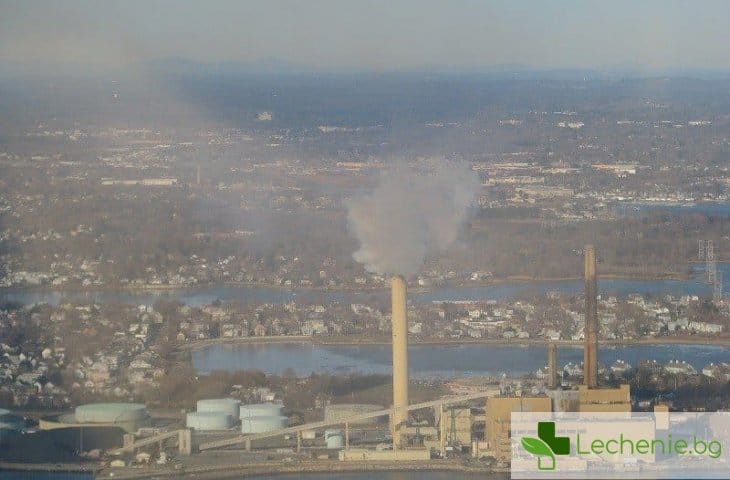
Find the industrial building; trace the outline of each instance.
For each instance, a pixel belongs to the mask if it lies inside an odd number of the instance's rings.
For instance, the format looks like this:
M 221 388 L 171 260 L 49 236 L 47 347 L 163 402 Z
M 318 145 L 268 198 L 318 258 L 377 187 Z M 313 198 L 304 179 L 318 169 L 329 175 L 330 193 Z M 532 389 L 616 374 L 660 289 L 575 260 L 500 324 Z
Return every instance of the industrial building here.
M 588 245 L 584 248 L 585 306 L 584 383 L 576 389 L 563 389 L 557 363 L 557 345 L 551 341 L 547 346 L 548 373 L 545 393 L 538 395 L 488 395 L 483 414 L 475 413 L 467 404 L 433 405 L 437 427 L 415 426 L 408 423 L 408 384 L 406 285 L 401 275 L 392 278 L 393 405 L 391 411 L 391 427 L 393 435 L 393 450 L 376 452 L 364 449 L 344 449 L 339 456 L 343 460 L 408 460 L 429 458 L 431 450 L 439 450 L 442 455 L 449 449 L 470 447 L 475 456 L 489 455 L 501 460 L 508 460 L 511 456 L 510 426 L 512 412 L 631 412 L 629 385 L 622 385 L 617 388 L 600 387 L 598 380 L 598 296 L 595 247 Z M 483 436 L 474 426 L 483 421 Z
M 437 409 L 436 420 L 439 426 L 438 433 L 445 444 L 470 446 L 472 442 L 472 430 L 473 420 L 471 408 L 467 406 L 450 406 L 445 408 Z
M 427 460 L 438 451 L 442 457 L 449 452 L 470 450 L 476 457 L 489 456 L 505 461 L 511 458 L 510 426 L 512 412 L 631 412 L 629 385 L 621 385 L 617 388 L 600 387 L 598 376 L 598 336 L 596 252 L 592 245 L 585 246 L 585 304 L 584 383 L 576 388 L 563 388 L 557 364 L 557 344 L 550 342 L 547 346 L 548 373 L 545 392 L 525 396 L 519 388 L 516 393 L 482 391 L 438 399 L 413 405 L 409 403 L 407 291 L 405 278 L 396 274 L 392 279 L 391 291 L 392 311 L 393 402 L 390 407 L 356 404 L 330 405 L 325 408 L 323 421 L 288 427 L 288 418 L 282 415 L 283 406 L 275 403 L 240 405 L 233 399 L 200 400 L 197 413 L 188 415 L 188 426 L 197 429 L 211 428 L 211 421 L 223 427 L 236 409 L 241 422 L 241 434 L 232 438 L 212 439 L 197 445 L 200 451 L 245 444 L 247 450 L 252 449 L 252 442 L 279 436 L 296 435 L 297 451 L 302 449 L 302 439 L 314 440 L 317 431 L 324 431 L 324 444 L 329 449 L 340 449 L 339 458 L 344 461 L 382 460 L 399 461 Z M 369 428 L 386 416 L 390 418 L 392 449 L 380 439 L 379 448 L 350 448 L 352 426 Z M 435 423 L 410 423 L 409 411 L 433 408 Z M 481 410 L 473 401 L 486 399 Z M 144 445 L 158 438 L 138 441 L 138 445 Z M 180 444 L 185 443 L 187 452 L 189 441 L 181 436 Z M 128 444 L 123 450 L 135 449 L 136 444 Z
M 552 412 L 552 400 L 547 396 L 519 396 L 517 397 L 499 397 L 487 398 L 485 410 L 486 414 L 485 429 L 485 439 L 484 444 L 476 446 L 481 454 L 488 455 L 500 460 L 508 460 L 511 456 L 511 445 L 510 438 L 511 416 L 512 412 Z
M 557 361 L 557 346 L 552 342 L 548 344 L 548 389 L 544 396 L 521 396 L 488 398 L 486 403 L 485 440 L 483 444 L 477 444 L 475 450 L 479 450 L 478 454 L 490 455 L 503 461 L 511 458 L 510 426 L 511 412 L 631 412 L 630 385 L 621 385 L 617 388 L 599 387 L 598 382 L 598 297 L 595 247 L 586 244 L 584 251 L 585 293 L 584 372 L 584 383 L 575 390 L 562 390 L 559 380 Z

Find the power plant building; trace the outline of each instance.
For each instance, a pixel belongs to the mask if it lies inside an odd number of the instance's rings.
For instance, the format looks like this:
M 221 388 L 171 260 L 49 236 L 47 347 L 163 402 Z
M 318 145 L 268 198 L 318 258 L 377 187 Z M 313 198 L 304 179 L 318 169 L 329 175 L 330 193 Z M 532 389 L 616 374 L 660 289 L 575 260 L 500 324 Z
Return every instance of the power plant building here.
M 597 305 L 598 297 L 595 247 L 586 244 L 584 251 L 585 291 L 584 371 L 584 383 L 575 390 L 561 390 L 557 365 L 557 346 L 552 342 L 548 344 L 548 389 L 545 396 L 534 396 L 498 397 L 488 398 L 486 405 L 485 438 L 483 454 L 490 454 L 501 460 L 508 460 L 511 455 L 510 428 L 512 412 L 631 412 L 630 385 L 621 385 L 617 388 L 599 388 L 598 379 L 598 337 L 599 331 Z
M 470 407 L 451 406 L 443 408 L 443 410 L 435 410 L 438 412 L 439 434 L 446 444 L 471 445 L 472 439 L 472 428 L 473 420 Z
M 486 415 L 485 426 L 485 449 L 482 453 L 492 452 L 490 454 L 500 460 L 505 460 L 511 457 L 510 429 L 512 412 L 552 412 L 552 402 L 548 396 L 520 397 L 493 397 L 487 398 L 485 411 Z
M 578 412 L 631 412 L 630 386 L 627 383 L 616 388 L 609 388 L 591 389 L 584 385 L 578 386 Z
M 403 461 L 428 460 L 432 450 L 439 449 L 443 453 L 449 451 L 449 446 L 471 447 L 474 454 L 492 456 L 501 461 L 511 459 L 511 417 L 513 412 L 631 412 L 630 385 L 622 385 L 617 388 L 600 388 L 598 380 L 598 293 L 595 248 L 588 244 L 585 248 L 585 310 L 584 383 L 577 388 L 563 390 L 557 360 L 557 345 L 552 342 L 547 344 L 548 368 L 547 390 L 542 394 L 507 396 L 469 395 L 470 400 L 487 397 L 484 415 L 463 403 L 467 397 L 459 397 L 418 405 L 417 408 L 435 408 L 437 427 L 421 423 L 409 425 L 408 321 L 407 316 L 407 286 L 404 276 L 396 275 L 392 277 L 391 291 L 393 402 L 390 411 L 392 438 L 392 449 L 349 448 L 349 425 L 374 423 L 376 419 L 349 422 L 349 418 L 383 409 L 380 405 L 357 404 L 336 404 L 325 407 L 323 427 L 335 424 L 345 424 L 345 431 L 338 428 L 327 428 L 324 438 L 327 448 L 340 449 L 339 458 L 346 461 L 373 461 L 380 460 Z M 198 402 L 200 416 L 189 414 L 187 423 L 204 420 L 203 409 L 219 415 L 238 407 L 242 435 L 277 432 L 288 427 L 288 418 L 282 415 L 283 405 L 272 403 L 241 405 L 231 398 Z M 310 425 L 297 432 L 297 449 L 303 438 L 313 439 L 315 434 Z M 480 424 L 484 420 L 484 440 L 479 442 Z M 236 441 L 246 440 L 249 450 L 251 438 L 243 436 Z

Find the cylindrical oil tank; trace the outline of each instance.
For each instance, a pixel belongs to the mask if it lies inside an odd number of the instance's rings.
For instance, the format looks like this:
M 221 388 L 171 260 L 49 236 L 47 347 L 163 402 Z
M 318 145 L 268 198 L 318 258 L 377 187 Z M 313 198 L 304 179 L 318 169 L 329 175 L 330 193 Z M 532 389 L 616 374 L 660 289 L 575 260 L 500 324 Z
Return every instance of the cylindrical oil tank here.
M 245 434 L 248 433 L 261 433 L 275 431 L 288 427 L 288 418 L 284 416 L 275 415 L 277 416 L 261 416 L 241 417 L 241 432 Z
M 325 406 L 324 412 L 324 420 L 328 422 L 335 422 L 340 420 L 344 420 L 350 417 L 361 414 L 382 410 L 384 409 L 382 406 L 373 404 L 332 404 Z M 383 423 L 387 420 L 387 416 L 370 418 L 354 422 L 349 422 L 353 425 L 359 425 L 375 423 Z
M 248 404 L 240 406 L 240 418 L 266 416 L 281 416 L 283 408 L 283 405 L 274 403 L 261 403 L 259 404 Z
M 5 409 L 0 409 L 0 430 L 7 430 L 20 431 L 25 428 L 25 421 L 22 417 L 15 415 L 10 411 Z
M 329 449 L 344 448 L 344 434 L 343 430 L 339 429 L 328 429 L 324 431 L 324 435 L 326 446 Z
M 213 430 L 226 430 L 231 428 L 234 424 L 233 419 L 230 414 L 219 412 L 189 412 L 186 417 L 186 427 L 204 431 Z
M 234 421 L 238 421 L 239 415 L 240 401 L 232 398 L 222 398 L 218 399 L 205 399 L 197 401 L 197 412 L 204 412 L 225 413 L 230 415 Z
M 77 423 L 112 423 L 135 422 L 141 422 L 148 418 L 148 413 L 145 405 L 133 403 L 96 403 L 77 406 L 75 410 L 75 418 Z

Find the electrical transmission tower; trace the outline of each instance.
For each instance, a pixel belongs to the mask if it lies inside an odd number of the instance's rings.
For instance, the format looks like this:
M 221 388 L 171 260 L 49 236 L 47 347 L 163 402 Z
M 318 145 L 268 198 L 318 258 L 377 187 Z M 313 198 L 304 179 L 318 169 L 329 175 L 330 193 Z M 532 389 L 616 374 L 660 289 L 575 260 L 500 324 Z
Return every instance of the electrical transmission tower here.
M 723 291 L 722 272 L 716 272 L 716 277 L 715 282 L 713 285 L 713 303 L 720 303 L 723 299 Z
M 698 239 L 698 261 L 701 262 L 705 261 L 705 240 L 700 239 L 699 241 Z
M 716 278 L 717 268 L 714 252 L 714 248 L 712 240 L 708 240 L 706 246 L 706 272 L 708 276 L 708 283 L 714 283 Z

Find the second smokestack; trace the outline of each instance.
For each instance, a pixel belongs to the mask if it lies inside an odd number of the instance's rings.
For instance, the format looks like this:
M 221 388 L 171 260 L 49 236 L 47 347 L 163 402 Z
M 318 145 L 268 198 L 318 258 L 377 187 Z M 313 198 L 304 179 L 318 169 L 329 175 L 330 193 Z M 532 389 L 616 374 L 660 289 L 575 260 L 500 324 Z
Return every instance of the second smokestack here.
M 585 339 L 584 354 L 584 384 L 590 388 L 596 388 L 598 383 L 597 378 L 598 323 L 597 306 L 597 285 L 596 262 L 595 250 L 593 245 L 586 245 L 584 250 L 585 260 L 585 326 L 584 335 Z
M 408 342 L 407 337 L 408 331 L 407 308 L 407 288 L 405 278 L 397 274 L 392 280 L 392 337 L 393 359 L 393 414 L 391 419 L 393 432 L 393 449 L 401 448 L 401 439 L 400 430 L 406 425 L 408 417 L 407 407 L 409 403 L 408 394 L 409 379 L 408 374 Z
M 549 342 L 547 347 L 548 357 L 548 388 L 553 389 L 557 389 L 561 384 L 558 373 L 557 366 L 557 345 L 553 342 Z

